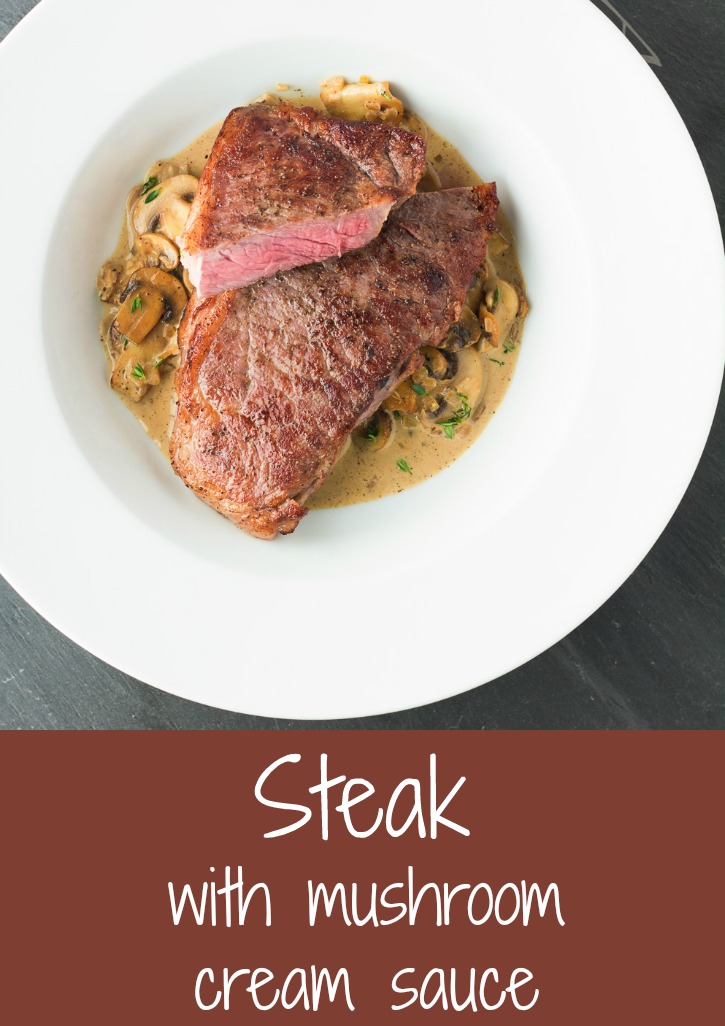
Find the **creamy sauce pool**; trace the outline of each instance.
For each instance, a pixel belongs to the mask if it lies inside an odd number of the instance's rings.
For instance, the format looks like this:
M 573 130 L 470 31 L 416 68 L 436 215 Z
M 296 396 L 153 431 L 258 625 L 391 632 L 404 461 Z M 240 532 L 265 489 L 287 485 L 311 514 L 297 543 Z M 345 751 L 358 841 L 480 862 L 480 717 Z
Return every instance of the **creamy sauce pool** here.
M 418 427 L 409 428 L 398 422 L 391 444 L 382 450 L 372 451 L 353 440 L 349 443 L 325 482 L 305 503 L 312 509 L 333 508 L 372 500 L 401 491 L 434 475 L 453 463 L 476 439 L 495 414 L 508 388 L 518 358 L 521 324 L 517 321 L 508 345 L 482 355 L 487 373 L 484 402 L 478 415 L 457 426 L 453 439 Z M 136 403 L 121 395 L 121 399 L 133 415 L 138 418 L 167 458 L 176 400 L 173 367 L 169 366 L 161 376 L 160 384 L 152 388 Z M 456 148 L 415 115 L 406 113 L 401 126 L 423 137 L 427 144 L 427 156 L 440 177 L 442 188 L 475 185 L 482 181 Z M 220 121 L 170 159 L 173 164 L 185 166 L 189 174 L 200 177 L 221 125 Z M 526 291 L 509 222 L 499 208 L 499 227 L 511 243 L 509 248 L 489 259 L 497 277 L 511 282 Z M 302 96 L 296 90 L 283 93 L 286 100 L 324 110 L 319 98 Z M 125 219 L 113 257 L 121 260 L 129 253 Z M 410 473 L 399 468 L 401 459 L 410 469 Z

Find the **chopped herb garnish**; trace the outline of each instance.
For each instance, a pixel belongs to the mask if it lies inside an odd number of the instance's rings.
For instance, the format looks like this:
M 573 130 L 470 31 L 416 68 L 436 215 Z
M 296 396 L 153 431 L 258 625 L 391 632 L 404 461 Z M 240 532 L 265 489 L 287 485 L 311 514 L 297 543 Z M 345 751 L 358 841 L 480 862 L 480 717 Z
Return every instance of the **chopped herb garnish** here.
M 500 298 L 500 291 L 498 286 L 497 286 L 494 291 L 493 296 L 493 301 L 494 305 L 498 305 Z
M 470 417 L 472 410 L 467 396 L 461 393 L 457 393 L 457 396 L 460 401 L 460 405 L 458 409 L 454 411 L 448 419 L 444 421 L 438 421 L 439 426 L 443 427 L 444 435 L 451 440 L 454 436 L 455 430 L 462 422 Z
M 387 99 L 392 101 L 392 97 L 387 91 L 383 90 L 382 95 Z
M 393 410 L 393 416 L 397 419 L 401 419 L 402 415 L 401 411 L 397 410 Z
M 515 341 L 509 340 L 504 345 L 503 349 L 504 353 L 510 354 L 515 351 L 517 343 Z
M 159 195 L 161 190 L 159 189 L 154 189 L 153 191 L 149 192 L 145 200 L 146 205 L 156 199 Z
M 367 433 L 365 437 L 371 441 L 375 441 L 378 439 L 380 432 L 380 428 L 376 429 L 370 429 Z
M 142 307 L 142 301 L 141 297 L 137 295 L 134 299 L 131 306 L 131 313 L 138 309 Z
M 125 350 L 128 346 L 130 341 L 128 337 L 124 335 L 122 336 L 123 340 L 123 349 Z
M 401 471 L 412 475 L 412 470 L 407 461 L 401 458 L 402 459 L 397 460 L 397 466 Z
M 164 356 L 156 360 L 153 367 L 157 368 L 163 364 L 173 354 L 169 353 Z
M 426 389 L 421 385 L 417 383 L 412 383 L 411 386 L 413 391 L 418 395 L 423 396 L 427 394 Z
M 139 379 L 145 379 L 146 375 L 145 371 L 142 365 L 139 363 L 132 368 L 132 377 Z
M 141 194 L 144 195 L 157 184 L 158 178 L 154 176 L 151 176 L 144 182 L 142 187 Z
M 501 366 L 505 366 L 505 362 L 494 358 L 489 357 L 490 362 L 493 362 Z

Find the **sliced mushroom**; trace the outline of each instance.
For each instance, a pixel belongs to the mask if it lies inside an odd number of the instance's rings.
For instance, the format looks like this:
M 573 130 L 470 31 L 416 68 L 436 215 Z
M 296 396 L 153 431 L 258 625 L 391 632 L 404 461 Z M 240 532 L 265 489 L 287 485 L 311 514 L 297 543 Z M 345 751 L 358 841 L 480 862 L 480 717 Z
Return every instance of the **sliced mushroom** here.
M 174 352 L 154 352 L 152 343 L 147 339 L 140 347 L 130 347 L 118 356 L 114 364 L 110 382 L 112 387 L 133 401 L 138 403 L 150 387 L 160 384 L 160 370 L 170 358 L 178 353 L 178 349 Z
M 455 430 L 470 417 L 475 417 L 481 412 L 487 377 L 487 369 L 480 355 L 475 349 L 468 348 L 453 355 L 455 369 L 453 375 L 448 379 L 440 382 L 430 396 L 436 400 L 436 406 L 428 411 L 422 422 L 429 427 L 443 431 L 452 438 Z
M 131 220 L 134 230 L 139 236 L 149 232 L 154 233 L 158 232 L 175 242 L 183 231 L 198 184 L 198 179 L 191 175 L 179 174 L 160 182 L 152 188 L 140 194 L 133 205 Z
M 500 278 L 493 278 L 485 281 L 483 289 L 484 295 L 479 311 L 479 317 L 483 326 L 482 339 L 482 350 L 486 351 L 492 348 L 497 348 L 505 343 L 509 335 L 519 313 L 525 314 L 525 299 L 514 285 Z
M 166 309 L 163 296 L 158 289 L 143 285 L 139 285 L 126 295 L 125 299 L 118 311 L 112 328 L 116 334 L 126 338 L 135 345 L 139 345 L 161 319 Z
M 389 81 L 346 83 L 344 76 L 335 76 L 322 83 L 320 95 L 322 101 L 329 113 L 350 120 L 379 121 L 397 124 L 403 118 L 404 110 L 402 102 L 392 95 Z
M 105 303 L 114 302 L 117 298 L 120 288 L 123 271 L 123 266 L 116 261 L 112 260 L 108 260 L 102 266 L 97 276 L 96 283 L 99 295 L 99 299 Z
M 440 342 L 440 348 L 450 352 L 456 352 L 474 344 L 480 339 L 482 329 L 481 324 L 477 316 L 468 306 L 464 306 L 458 321 L 453 324 L 445 338 Z
M 451 386 L 457 393 L 466 395 L 474 417 L 479 410 L 482 402 L 487 381 L 487 368 L 479 353 L 473 349 L 468 349 L 458 354 L 458 364 L 455 375 L 451 381 Z
M 134 252 L 143 262 L 143 266 L 160 267 L 166 270 L 174 270 L 179 264 L 180 254 L 177 245 L 166 236 L 158 233 L 146 232 L 139 236 L 135 243 Z
M 429 375 L 437 381 L 442 381 L 451 378 L 455 372 L 457 362 L 454 354 L 444 352 L 436 347 L 426 346 L 421 351 L 425 361 L 425 366 L 428 371 Z
M 356 443 L 367 451 L 381 451 L 390 445 L 395 434 L 396 422 L 392 414 L 384 409 L 380 409 L 356 429 L 355 436 Z
M 142 335 L 137 335 L 138 342 L 142 341 L 146 334 L 161 320 L 167 325 L 176 327 L 181 319 L 188 297 L 185 288 L 176 277 L 158 268 L 140 268 L 131 274 L 121 294 L 122 305 L 113 324 L 117 332 L 132 338 L 122 326 L 128 325 L 132 313 L 137 315 L 137 319 L 146 329 Z M 153 301 L 147 300 L 150 310 L 157 315 L 152 324 L 147 318 L 143 318 L 144 304 L 142 292 L 155 295 Z M 140 296 L 141 304 L 136 301 Z
M 480 349 L 483 353 L 500 347 L 501 339 L 497 319 L 482 306 L 481 318 L 482 328 L 482 333 L 480 343 Z
M 270 105 L 276 105 L 284 102 L 282 97 L 272 92 L 266 92 L 256 97 L 252 102 L 253 104 L 262 103 Z
M 187 301 L 187 293 L 180 281 L 172 275 L 158 268 L 140 268 L 131 274 L 121 294 L 121 305 L 110 327 L 108 338 L 114 365 L 110 384 L 134 401 L 141 399 L 149 387 L 159 382 L 159 370 L 170 358 L 178 353 L 176 332 Z

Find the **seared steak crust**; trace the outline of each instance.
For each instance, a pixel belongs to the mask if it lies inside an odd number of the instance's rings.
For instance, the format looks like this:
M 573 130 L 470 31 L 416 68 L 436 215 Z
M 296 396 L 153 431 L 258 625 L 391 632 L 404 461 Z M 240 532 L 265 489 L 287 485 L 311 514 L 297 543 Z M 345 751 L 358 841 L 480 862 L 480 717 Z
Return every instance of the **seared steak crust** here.
M 420 347 L 437 344 L 458 317 L 475 272 L 484 261 L 488 234 L 495 229 L 498 202 L 494 183 L 480 186 L 416 195 L 392 213 L 379 237 L 365 248 L 328 263 L 307 266 L 204 301 L 193 293 L 179 331 L 181 361 L 177 374 L 178 408 L 170 446 L 173 468 L 200 497 L 252 535 L 265 539 L 291 532 L 307 511 L 303 502 L 325 479 L 353 428 L 372 413 L 400 381 L 422 363 Z
M 183 262 L 199 295 L 207 296 L 244 285 L 283 270 L 335 256 L 367 244 L 378 233 L 394 202 L 411 196 L 425 168 L 425 144 L 422 139 L 396 126 L 349 121 L 323 116 L 310 108 L 297 108 L 285 102 L 274 105 L 259 103 L 233 110 L 225 120 L 203 172 L 181 240 Z

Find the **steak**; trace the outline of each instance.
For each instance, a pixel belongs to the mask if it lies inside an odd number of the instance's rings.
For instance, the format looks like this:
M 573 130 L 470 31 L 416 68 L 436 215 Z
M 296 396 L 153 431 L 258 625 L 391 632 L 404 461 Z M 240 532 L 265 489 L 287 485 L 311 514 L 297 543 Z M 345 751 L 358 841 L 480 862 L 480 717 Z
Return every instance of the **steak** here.
M 275 105 L 259 103 L 233 110 L 225 120 L 203 172 L 183 234 L 178 240 L 182 250 L 182 261 L 199 296 L 208 297 L 227 289 L 241 287 L 280 271 L 321 260 L 364 246 L 378 234 L 393 204 L 412 195 L 425 169 L 425 142 L 417 136 L 393 125 L 344 121 L 282 102 Z
M 204 300 L 192 293 L 179 330 L 181 359 L 176 378 L 178 405 L 170 446 L 173 469 L 196 494 L 244 530 L 261 539 L 292 532 L 307 511 L 303 502 L 325 479 L 354 427 L 371 415 L 401 380 L 422 365 L 421 346 L 437 344 L 460 314 L 471 281 L 485 258 L 487 237 L 495 228 L 498 202 L 494 183 L 475 187 L 417 194 L 392 213 L 379 236 L 365 248 L 336 260 L 281 273 L 247 287 Z

